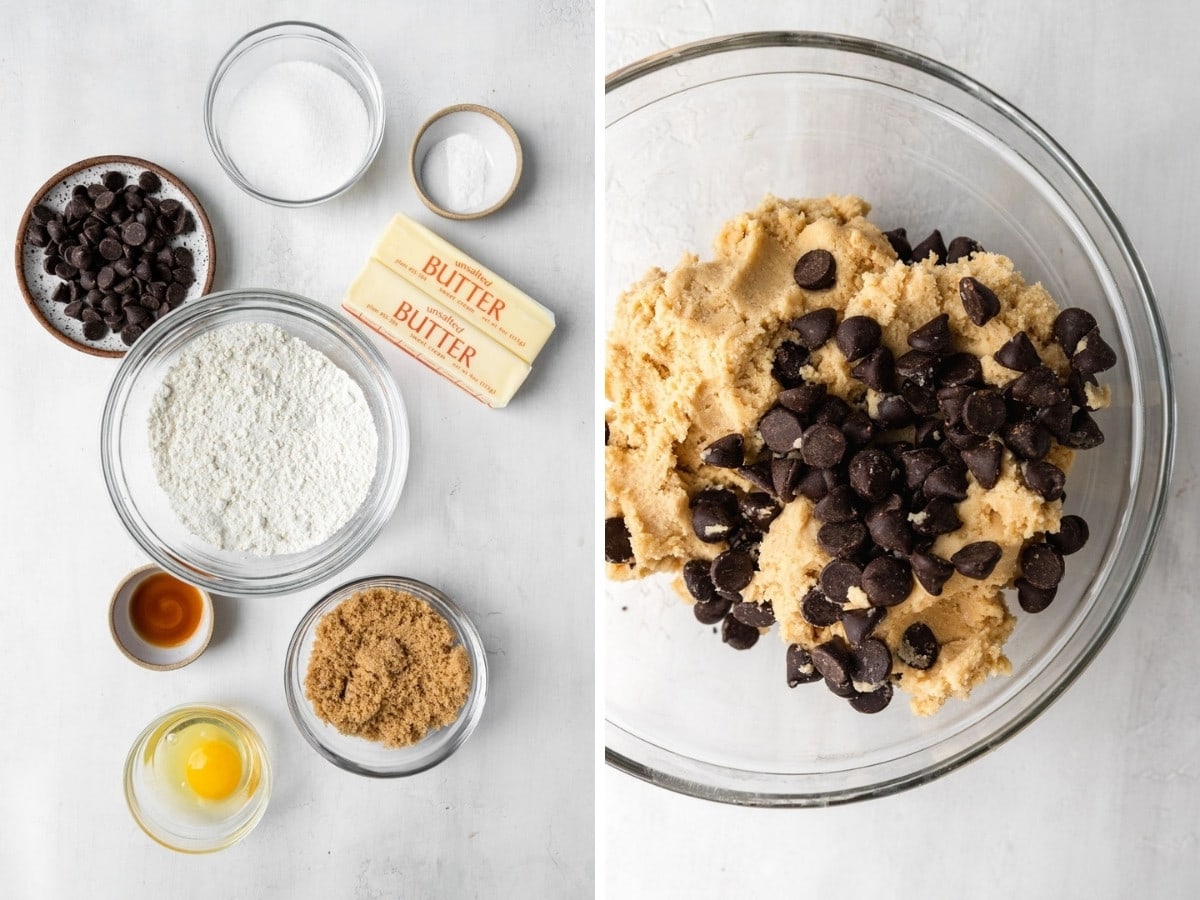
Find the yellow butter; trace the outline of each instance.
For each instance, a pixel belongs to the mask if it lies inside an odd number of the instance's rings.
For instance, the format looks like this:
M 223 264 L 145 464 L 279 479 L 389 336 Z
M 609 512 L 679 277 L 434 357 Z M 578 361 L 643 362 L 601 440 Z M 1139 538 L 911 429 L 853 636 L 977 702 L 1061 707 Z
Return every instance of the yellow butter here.
M 402 214 L 396 214 L 372 250 L 373 257 L 469 320 L 527 363 L 532 363 L 555 328 L 555 317 L 551 311 L 428 229 Z
M 350 287 L 342 303 L 346 311 L 402 349 L 490 407 L 499 408 L 506 406 L 530 372 L 530 365 L 501 346 L 471 322 L 434 299 L 378 261 L 371 258 Z

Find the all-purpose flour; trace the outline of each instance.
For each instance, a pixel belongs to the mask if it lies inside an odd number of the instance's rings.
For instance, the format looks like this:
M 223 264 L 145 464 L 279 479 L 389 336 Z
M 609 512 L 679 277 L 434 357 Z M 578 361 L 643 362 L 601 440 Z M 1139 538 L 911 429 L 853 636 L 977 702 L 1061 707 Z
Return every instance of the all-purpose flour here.
M 378 437 L 370 410 L 359 385 L 322 353 L 275 326 L 241 322 L 199 336 L 171 367 L 151 407 L 149 439 L 156 475 L 176 514 L 192 533 L 218 548 L 263 556 L 303 551 L 327 539 L 352 517 L 365 499 L 377 466 Z

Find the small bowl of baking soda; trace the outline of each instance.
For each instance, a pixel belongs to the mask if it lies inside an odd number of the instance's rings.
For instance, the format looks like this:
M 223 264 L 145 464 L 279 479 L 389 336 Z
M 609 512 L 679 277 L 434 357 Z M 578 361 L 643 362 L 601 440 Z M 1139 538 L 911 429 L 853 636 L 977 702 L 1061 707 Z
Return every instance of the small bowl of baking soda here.
M 512 198 L 520 179 L 523 165 L 523 152 L 516 132 L 505 118 L 490 108 L 474 104 L 460 104 L 440 110 L 427 120 L 418 131 L 410 150 L 410 174 L 422 202 L 432 211 L 444 217 L 459 220 L 477 219 L 495 212 Z

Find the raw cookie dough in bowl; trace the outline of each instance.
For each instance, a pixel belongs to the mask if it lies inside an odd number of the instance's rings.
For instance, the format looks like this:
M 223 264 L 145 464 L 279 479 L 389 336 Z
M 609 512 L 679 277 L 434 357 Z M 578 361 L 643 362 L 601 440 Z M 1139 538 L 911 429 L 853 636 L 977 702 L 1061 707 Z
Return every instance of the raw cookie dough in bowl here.
M 1039 128 L 985 89 L 931 61 L 869 42 L 812 34 L 762 34 L 708 41 L 645 61 L 609 77 L 606 117 L 606 329 L 631 352 L 610 357 L 609 396 L 623 407 L 612 411 L 605 515 L 633 507 L 634 574 L 648 577 L 606 583 L 608 761 L 671 789 L 730 802 L 770 805 L 822 805 L 886 793 L 939 776 L 1000 742 L 1032 719 L 1067 686 L 1101 647 L 1131 598 L 1156 530 L 1171 462 L 1173 411 L 1164 343 L 1148 283 L 1119 225 L 1087 179 Z M 976 347 L 986 382 L 1004 383 L 990 356 L 1017 330 L 1027 330 L 1046 365 L 1064 375 L 1069 364 L 1050 334 L 1056 304 L 1088 309 L 1118 360 L 1097 378 L 1111 389 L 1108 408 L 1094 413 L 1106 440 L 1077 456 L 1059 446 L 1046 458 L 1069 470 L 1062 504 L 1035 498 L 1008 459 L 996 487 L 957 504 L 964 528 L 938 538 L 933 551 L 949 557 L 965 543 L 994 538 L 1005 546 L 994 572 L 980 582 L 953 575 L 938 608 L 920 587 L 875 630 L 895 649 L 907 624 L 924 611 L 942 641 L 942 658 L 877 715 L 859 715 L 818 683 L 787 688 L 785 640 L 807 643 L 799 593 L 813 584 L 828 556 L 810 561 L 816 527 L 808 500 L 793 501 L 770 527 L 747 599 L 783 594 L 780 620 L 743 653 L 722 643 L 722 624 L 702 625 L 673 588 L 683 559 L 716 556 L 726 545 L 702 543 L 686 528 L 688 495 L 713 484 L 748 486 L 729 471 L 701 464 L 698 450 L 739 422 L 752 457 L 758 422 L 781 388 L 770 373 L 781 335 L 777 326 L 797 313 L 826 305 L 879 320 L 885 342 L 900 355 L 907 333 L 944 309 L 957 336 L 977 328 Z M 1036 614 L 1024 613 L 1011 589 L 998 601 L 995 589 L 1012 581 L 1021 544 L 1056 525 L 1059 513 L 1081 515 L 1090 527 L 1090 541 L 1071 557 L 1052 605 Z M 895 255 L 881 231 L 902 227 L 914 245 L 933 230 L 974 238 L 987 250 L 945 266 L 891 266 Z M 787 278 L 798 257 L 812 248 L 831 252 L 839 274 L 826 302 Z M 1003 312 L 981 327 L 968 322 L 955 288 L 968 275 L 997 290 Z M 831 343 L 811 359 L 811 370 L 836 393 L 862 388 Z M 642 298 L 619 309 L 644 321 L 615 321 L 618 297 L 628 290 Z M 808 207 L 780 198 L 835 197 Z

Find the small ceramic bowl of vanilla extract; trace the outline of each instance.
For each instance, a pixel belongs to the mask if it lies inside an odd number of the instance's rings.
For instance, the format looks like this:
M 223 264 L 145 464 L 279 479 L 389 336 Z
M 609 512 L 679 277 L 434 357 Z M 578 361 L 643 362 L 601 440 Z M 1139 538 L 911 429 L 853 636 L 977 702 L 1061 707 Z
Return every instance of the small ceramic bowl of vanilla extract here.
M 154 670 L 173 670 L 188 665 L 202 654 L 211 640 L 214 619 L 212 599 L 208 592 L 185 582 L 155 565 L 146 565 L 131 572 L 118 584 L 110 603 L 109 625 L 115 643 L 125 656 L 142 667 Z

